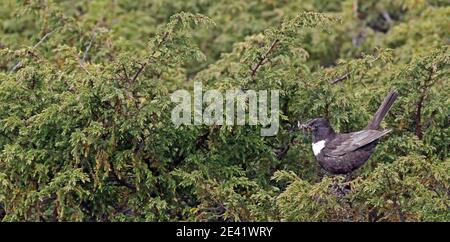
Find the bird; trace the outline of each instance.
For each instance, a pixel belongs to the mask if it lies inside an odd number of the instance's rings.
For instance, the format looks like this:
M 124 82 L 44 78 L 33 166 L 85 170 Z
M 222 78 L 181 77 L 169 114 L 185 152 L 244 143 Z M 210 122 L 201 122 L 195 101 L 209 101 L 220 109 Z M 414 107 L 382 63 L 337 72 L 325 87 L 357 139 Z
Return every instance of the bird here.
M 327 119 L 321 117 L 313 119 L 305 124 L 298 123 L 298 127 L 303 130 L 312 132 L 312 149 L 315 157 L 321 167 L 326 171 L 335 175 L 341 174 L 345 175 L 351 173 L 362 166 L 370 157 L 374 151 L 376 146 L 381 138 L 391 132 L 393 129 L 379 130 L 381 122 L 395 101 L 398 95 L 396 90 L 392 89 L 385 98 L 369 123 L 365 128 L 357 132 L 343 133 L 336 133 Z

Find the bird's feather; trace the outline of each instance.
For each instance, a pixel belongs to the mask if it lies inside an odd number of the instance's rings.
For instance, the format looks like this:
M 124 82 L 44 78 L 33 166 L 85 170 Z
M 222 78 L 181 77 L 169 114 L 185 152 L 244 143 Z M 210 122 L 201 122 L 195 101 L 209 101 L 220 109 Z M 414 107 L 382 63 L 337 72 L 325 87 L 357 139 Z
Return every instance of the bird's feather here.
M 327 144 L 327 149 L 326 156 L 341 156 L 360 148 L 377 140 L 391 131 L 392 130 L 385 130 L 381 131 L 375 130 L 362 130 L 362 131 L 344 134 L 340 134 Z

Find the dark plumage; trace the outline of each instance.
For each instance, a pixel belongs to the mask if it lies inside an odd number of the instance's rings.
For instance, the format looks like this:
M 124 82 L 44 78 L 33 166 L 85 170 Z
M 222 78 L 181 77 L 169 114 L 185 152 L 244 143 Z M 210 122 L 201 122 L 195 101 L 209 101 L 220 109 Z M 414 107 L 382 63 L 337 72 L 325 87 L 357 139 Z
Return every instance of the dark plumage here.
M 357 132 L 338 134 L 332 128 L 327 120 L 323 118 L 317 118 L 312 120 L 305 125 L 300 125 L 300 128 L 305 128 L 311 130 L 313 138 L 313 151 L 316 158 L 320 165 L 327 171 L 333 174 L 347 174 L 361 167 L 369 158 L 374 151 L 379 139 L 392 130 L 377 130 L 381 122 L 394 102 L 398 95 L 394 89 L 386 97 L 374 116 L 365 129 Z

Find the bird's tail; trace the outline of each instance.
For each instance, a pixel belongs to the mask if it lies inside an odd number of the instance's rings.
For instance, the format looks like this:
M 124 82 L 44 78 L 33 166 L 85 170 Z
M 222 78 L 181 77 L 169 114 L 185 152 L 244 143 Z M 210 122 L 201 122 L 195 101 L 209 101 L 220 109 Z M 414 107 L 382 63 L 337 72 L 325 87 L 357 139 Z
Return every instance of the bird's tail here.
M 385 98 L 382 104 L 381 105 L 378 109 L 374 116 L 367 126 L 366 129 L 378 129 L 381 122 L 396 99 L 398 95 L 397 91 L 393 89 L 389 93 Z

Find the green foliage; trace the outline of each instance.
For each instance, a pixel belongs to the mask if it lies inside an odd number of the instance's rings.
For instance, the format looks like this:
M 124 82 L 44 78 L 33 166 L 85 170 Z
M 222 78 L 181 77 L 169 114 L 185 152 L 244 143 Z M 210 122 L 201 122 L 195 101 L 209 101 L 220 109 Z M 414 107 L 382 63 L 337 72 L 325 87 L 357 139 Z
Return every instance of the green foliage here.
M 120 1 L 19 1 L 7 0 L 0 3 L 0 178 L 0 219 L 4 221 L 357 221 L 449 221 L 450 187 L 450 125 L 449 21 L 450 7 L 445 1 L 335 1 L 313 0 L 277 1 L 269 0 L 235 1 L 226 0 Z M 205 89 L 226 89 L 280 90 L 280 129 L 275 137 L 260 137 L 260 126 L 173 126 L 170 117 L 173 105 L 168 95 L 177 89 L 192 89 L 194 81 L 201 81 Z M 365 126 L 390 88 L 396 88 L 401 94 L 382 124 L 383 128 L 392 128 L 393 132 L 381 141 L 371 159 L 359 170 L 349 177 L 329 176 L 320 169 L 313 157 L 308 136 L 293 129 L 297 122 L 320 116 L 327 117 L 338 132 L 357 131 Z

